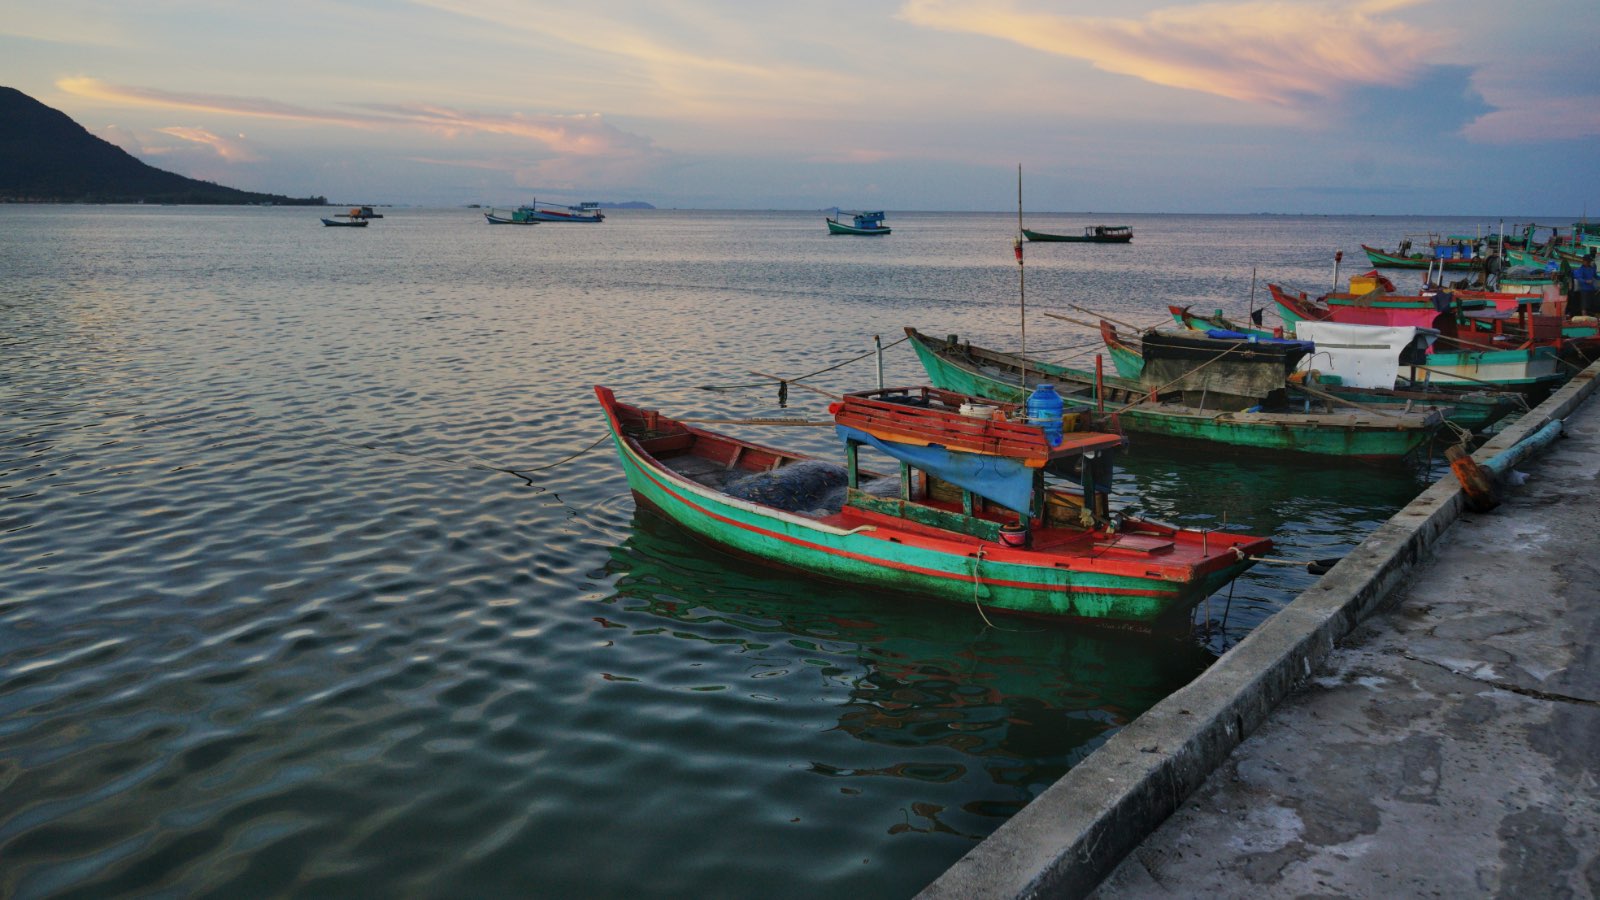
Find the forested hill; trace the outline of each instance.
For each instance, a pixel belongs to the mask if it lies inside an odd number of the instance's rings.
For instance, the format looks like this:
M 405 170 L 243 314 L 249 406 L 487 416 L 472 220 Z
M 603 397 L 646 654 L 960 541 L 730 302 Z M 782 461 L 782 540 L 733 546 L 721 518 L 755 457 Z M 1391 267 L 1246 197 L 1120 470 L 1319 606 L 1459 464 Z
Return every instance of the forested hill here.
M 112 144 L 94 136 L 64 114 L 10 87 L 0 87 L 0 202 L 58 202 L 325 205 L 324 197 L 299 198 L 244 191 L 190 178 L 152 167 Z

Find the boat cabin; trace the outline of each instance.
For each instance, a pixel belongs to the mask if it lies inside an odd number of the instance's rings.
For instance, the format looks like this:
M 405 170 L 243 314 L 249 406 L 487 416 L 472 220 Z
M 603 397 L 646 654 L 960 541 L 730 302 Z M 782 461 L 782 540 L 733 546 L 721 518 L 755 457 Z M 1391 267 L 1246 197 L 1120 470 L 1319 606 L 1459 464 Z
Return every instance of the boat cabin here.
M 1259 406 L 1264 409 L 1281 409 L 1287 402 L 1286 380 L 1297 368 L 1300 361 L 1315 351 L 1311 341 L 1259 337 L 1251 334 L 1215 329 L 1204 333 L 1149 331 L 1142 336 L 1143 367 L 1139 376 L 1150 389 L 1182 391 L 1185 405 L 1219 411 L 1237 411 Z
M 830 407 L 846 450 L 847 505 L 865 512 L 1017 546 L 1026 544 L 1030 531 L 1066 526 L 1079 530 L 1108 524 L 1113 456 L 1127 442 L 1120 434 L 1083 430 L 1090 424 L 1086 415 L 1074 413 L 1062 417 L 1059 442 L 1053 443 L 1042 424 L 1029 424 L 1023 405 L 983 399 L 929 387 L 900 388 L 851 393 Z M 864 445 L 899 461 L 899 496 L 885 496 L 863 489 L 858 459 Z M 1061 490 L 1047 490 L 1045 475 L 1047 466 L 1052 472 L 1073 471 L 1083 487 L 1083 501 L 1072 504 Z
M 1097 238 L 1109 240 L 1132 240 L 1132 229 L 1128 226 L 1112 226 L 1096 225 L 1086 227 L 1085 232 L 1087 237 Z
M 852 214 L 854 227 L 867 229 L 883 227 L 883 221 L 886 213 L 882 211 L 873 211 L 871 212 L 858 212 Z

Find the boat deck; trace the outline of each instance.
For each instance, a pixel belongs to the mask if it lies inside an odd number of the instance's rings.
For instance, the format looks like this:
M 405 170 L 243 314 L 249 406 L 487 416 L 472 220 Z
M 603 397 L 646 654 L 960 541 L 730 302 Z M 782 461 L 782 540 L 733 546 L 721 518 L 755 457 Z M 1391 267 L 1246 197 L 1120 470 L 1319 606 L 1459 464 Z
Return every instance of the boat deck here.
M 1206 555 L 1201 548 L 1189 546 L 1166 535 L 1135 533 L 1107 533 L 1070 527 L 1034 528 L 1027 552 L 1035 554 L 1078 555 L 1086 553 L 1168 557 L 1175 562 L 1191 555 L 1197 563 Z M 658 459 L 664 467 L 703 486 L 725 493 L 728 485 L 755 473 L 714 459 L 683 452 Z M 818 504 L 806 509 L 788 509 L 784 511 L 836 527 L 850 527 L 875 520 L 883 515 L 844 507 L 845 491 L 840 487 L 820 493 Z M 898 477 L 877 476 L 863 482 L 863 489 L 879 496 L 896 496 L 899 489 Z M 960 512 L 961 503 L 930 498 L 918 499 L 920 505 L 951 512 Z M 996 512 L 982 516 L 999 524 L 1015 517 L 1008 512 Z M 942 538 L 981 543 L 978 539 L 941 532 Z M 896 520 L 909 529 L 916 530 L 915 522 Z M 826 464 L 843 476 L 844 467 Z

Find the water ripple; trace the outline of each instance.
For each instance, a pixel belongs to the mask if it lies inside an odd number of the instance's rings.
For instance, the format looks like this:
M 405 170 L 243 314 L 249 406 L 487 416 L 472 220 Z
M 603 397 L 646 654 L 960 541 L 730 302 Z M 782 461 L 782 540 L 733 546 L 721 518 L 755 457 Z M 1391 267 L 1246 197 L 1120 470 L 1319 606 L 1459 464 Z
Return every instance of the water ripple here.
M 365 233 L 358 253 L 294 209 L 0 207 L 0 559 L 0 895 L 909 895 L 1125 723 L 1181 684 L 1311 581 L 1303 572 L 1259 566 L 1204 609 L 1197 639 L 1155 644 L 1025 622 L 990 628 L 970 611 L 812 581 L 730 559 L 634 508 L 592 395 L 594 383 L 688 417 L 823 416 L 824 399 L 796 391 L 785 409 L 757 371 L 792 378 L 861 356 L 908 324 L 1009 347 L 1016 283 L 1007 216 L 906 215 L 890 241 L 830 240 L 813 214 L 618 213 L 601 229 L 490 230 L 467 211 L 398 210 Z M 1251 265 L 1302 285 L 1326 278 L 1325 250 L 1372 237 L 1373 220 L 1133 217 L 1141 246 L 1117 255 L 1063 247 L 1029 249 L 1028 295 L 1037 308 L 1104 307 L 1141 321 L 1160 317 L 1167 301 L 1246 309 Z M 1156 518 L 1276 535 L 1284 556 L 1335 557 L 1415 493 L 1427 473 L 1324 470 L 1133 448 L 1116 489 Z M 756 439 L 833 455 L 826 429 L 745 430 Z M 875 381 L 871 357 L 807 381 L 836 392 Z M 1029 333 L 1045 347 L 1090 347 L 1088 330 L 1050 320 Z M 884 357 L 890 383 L 922 381 L 912 355 L 896 347 Z M 1429 226 L 1378 222 L 1396 234 Z

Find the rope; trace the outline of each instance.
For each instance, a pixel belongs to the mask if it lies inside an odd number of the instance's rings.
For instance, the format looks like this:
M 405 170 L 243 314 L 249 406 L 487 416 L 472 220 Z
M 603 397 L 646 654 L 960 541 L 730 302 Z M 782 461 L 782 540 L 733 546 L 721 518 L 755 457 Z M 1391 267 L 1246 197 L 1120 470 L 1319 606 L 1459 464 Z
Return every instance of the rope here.
M 674 417 L 674 421 L 696 424 L 751 425 L 787 426 L 800 427 L 830 427 L 834 425 L 833 421 L 817 421 L 801 419 L 773 418 L 761 418 L 723 419 L 707 418 L 703 419 Z
M 981 546 L 974 557 L 973 576 L 973 596 L 974 604 L 987 627 L 994 628 L 996 627 L 988 618 L 982 607 L 979 599 L 980 573 L 981 563 L 985 552 Z
M 784 384 L 792 384 L 839 368 L 876 354 L 882 349 L 886 349 L 908 340 L 910 336 L 904 336 L 894 341 L 883 345 L 858 356 L 828 367 L 803 375 L 786 379 L 775 376 L 762 375 L 763 377 L 776 380 Z M 699 389 L 711 391 L 726 391 L 767 386 L 769 382 L 729 385 L 702 385 Z
M 538 467 L 522 470 L 499 466 L 479 460 L 466 461 L 441 457 L 434 457 L 381 447 L 373 444 L 359 444 L 343 441 L 333 441 L 346 446 L 369 450 L 409 459 L 430 462 L 453 468 L 473 469 L 506 473 L 522 479 L 532 486 L 533 480 L 529 473 L 541 472 L 559 466 L 592 450 L 611 437 L 608 432 L 589 445 L 555 462 Z

